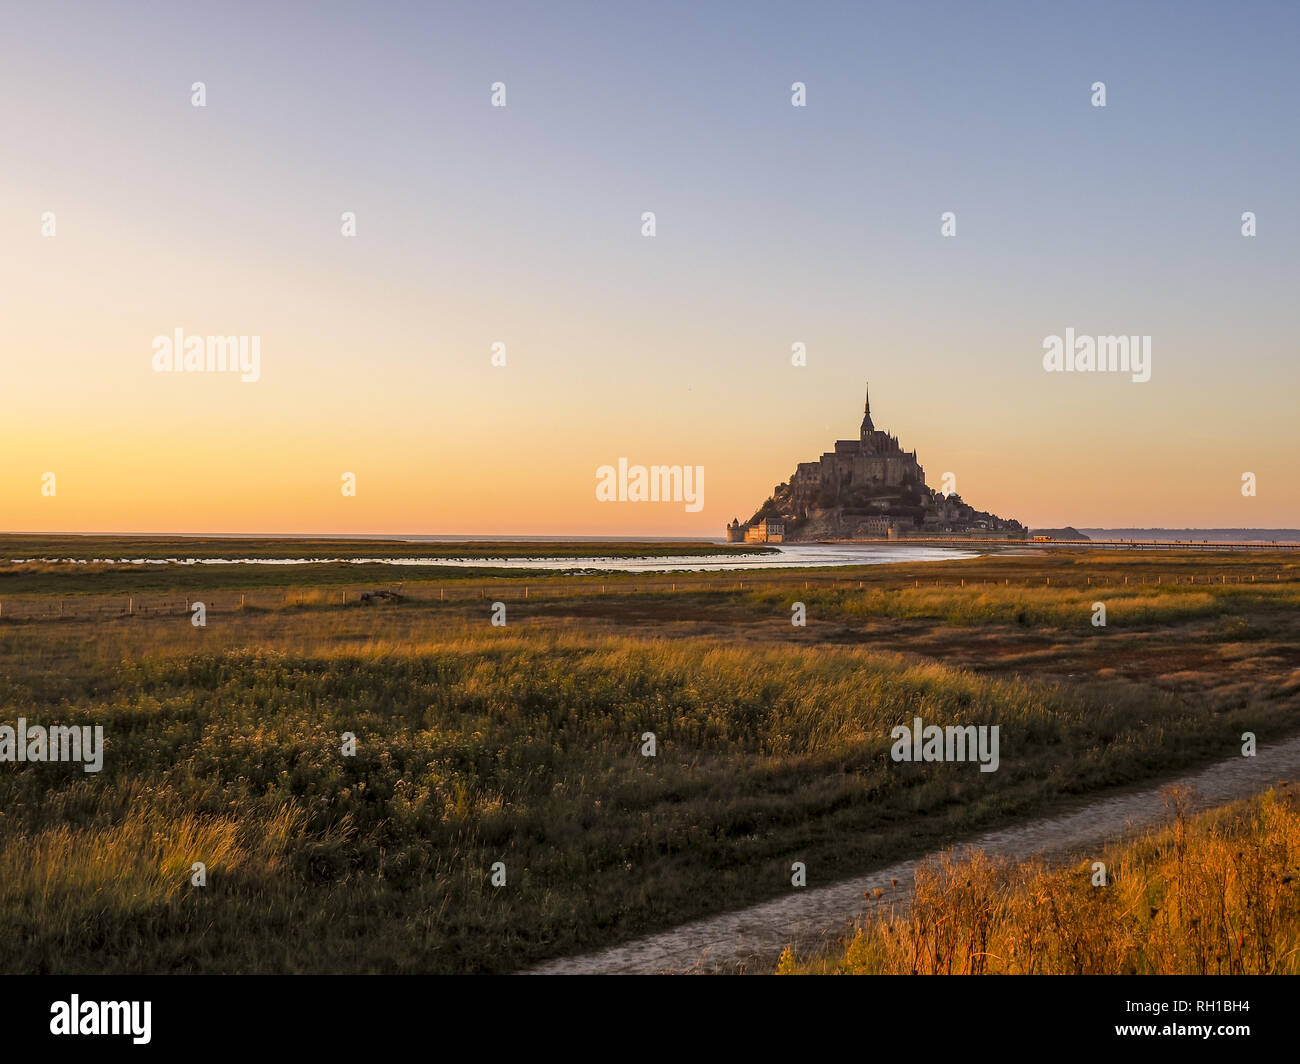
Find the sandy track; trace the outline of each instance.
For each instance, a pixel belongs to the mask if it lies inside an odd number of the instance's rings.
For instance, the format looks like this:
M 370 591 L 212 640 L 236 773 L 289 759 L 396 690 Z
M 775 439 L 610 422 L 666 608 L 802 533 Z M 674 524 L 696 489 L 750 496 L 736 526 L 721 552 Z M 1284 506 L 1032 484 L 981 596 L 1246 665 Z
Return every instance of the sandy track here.
M 706 918 L 601 951 L 554 960 L 530 969 L 528 974 L 636 974 L 704 972 L 772 971 L 782 950 L 790 944 L 803 953 L 843 934 L 845 927 L 875 904 L 863 894 L 879 888 L 887 893 L 909 892 L 918 859 L 900 863 L 823 888 L 791 890 L 789 895 L 742 910 Z M 1168 816 L 1160 791 L 1173 782 L 1195 788 L 1195 808 L 1211 807 L 1258 793 L 1279 782 L 1300 779 L 1300 741 L 1300 737 L 1260 748 L 1255 758 L 1237 757 L 1151 788 L 1096 801 L 1069 812 L 982 834 L 960 844 L 1010 858 L 1088 856 L 1110 841 L 1160 822 Z

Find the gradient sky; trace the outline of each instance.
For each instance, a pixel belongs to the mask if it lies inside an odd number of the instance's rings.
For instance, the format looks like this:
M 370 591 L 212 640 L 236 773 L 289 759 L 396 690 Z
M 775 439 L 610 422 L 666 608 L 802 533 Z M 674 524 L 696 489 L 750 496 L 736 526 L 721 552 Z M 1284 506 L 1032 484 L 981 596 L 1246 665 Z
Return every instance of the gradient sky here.
M 932 487 L 950 470 L 967 502 L 1035 526 L 1300 526 L 1296 444 L 1300 9 L 1294 4 L 591 3 L 34 4 L 9 6 L 0 33 L 0 448 L 0 529 L 46 531 L 370 532 L 717 536 L 733 515 L 745 520 L 794 467 L 856 433 L 868 377 L 876 423 L 918 451 Z M 262 380 L 152 372 L 151 339 L 174 330 L 262 337 Z M 1152 379 L 1043 372 L 1042 338 L 1065 331 L 1153 336 Z M 595 467 L 618 460 L 705 467 L 705 506 L 597 503 Z M 957 212 L 957 237 L 940 237 L 941 212 Z M 1258 497 L 1240 496 L 1241 472 L 1257 473 Z M 358 236 L 340 236 L 341 212 L 356 211 Z M 808 107 L 791 107 L 791 82 L 807 83 Z M 1257 212 L 1258 237 L 1240 235 L 1244 210 Z M 358 497 L 340 495 L 342 472 L 357 473 Z M 657 236 L 640 235 L 641 212 L 657 212 Z M 789 365 L 793 342 L 807 343 L 808 366 Z M 508 107 L 489 106 L 495 81 L 507 84 Z M 493 342 L 507 344 L 507 367 L 489 365 Z M 190 84 L 202 80 L 208 107 L 192 108 Z M 43 472 L 57 474 L 57 497 L 41 497 Z M 1107 83 L 1107 107 L 1089 104 L 1096 80 Z M 44 211 L 56 212 L 57 237 L 40 235 Z

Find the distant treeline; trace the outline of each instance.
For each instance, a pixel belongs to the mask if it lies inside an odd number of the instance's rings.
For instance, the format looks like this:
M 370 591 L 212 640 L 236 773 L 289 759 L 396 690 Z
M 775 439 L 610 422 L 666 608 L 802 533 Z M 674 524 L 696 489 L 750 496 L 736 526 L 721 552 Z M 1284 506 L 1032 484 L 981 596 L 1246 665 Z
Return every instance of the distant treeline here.
M 584 558 L 605 557 L 628 558 L 717 555 L 723 553 L 752 554 L 773 553 L 773 548 L 755 545 L 724 545 L 706 542 L 555 542 L 551 541 L 469 542 L 414 542 L 402 539 L 263 538 L 171 536 L 15 535 L 0 535 L 0 560 L 181 559 L 293 559 L 316 560 L 367 558 Z

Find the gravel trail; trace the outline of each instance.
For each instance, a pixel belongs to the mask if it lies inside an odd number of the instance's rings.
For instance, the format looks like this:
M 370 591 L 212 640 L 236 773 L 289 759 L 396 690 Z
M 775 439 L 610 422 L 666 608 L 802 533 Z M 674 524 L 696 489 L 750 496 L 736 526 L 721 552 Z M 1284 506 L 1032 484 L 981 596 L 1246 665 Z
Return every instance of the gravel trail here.
M 909 892 L 918 859 L 898 863 L 868 874 L 821 888 L 792 889 L 788 895 L 746 909 L 713 916 L 600 951 L 549 961 L 529 970 L 529 974 L 636 974 L 708 972 L 773 971 L 782 949 L 791 944 L 801 953 L 842 935 L 848 925 L 875 904 L 863 894 L 879 888 L 892 895 L 891 880 L 898 880 L 898 891 Z M 1300 780 L 1300 736 L 1280 743 L 1259 747 L 1256 758 L 1236 757 L 1154 787 L 1092 802 L 1072 811 L 988 832 L 959 844 L 1018 860 L 1038 855 L 1051 859 L 1087 855 L 1126 834 L 1157 824 L 1168 815 L 1160 791 L 1173 783 L 1195 788 L 1195 809 L 1208 808 L 1259 793 L 1280 782 Z

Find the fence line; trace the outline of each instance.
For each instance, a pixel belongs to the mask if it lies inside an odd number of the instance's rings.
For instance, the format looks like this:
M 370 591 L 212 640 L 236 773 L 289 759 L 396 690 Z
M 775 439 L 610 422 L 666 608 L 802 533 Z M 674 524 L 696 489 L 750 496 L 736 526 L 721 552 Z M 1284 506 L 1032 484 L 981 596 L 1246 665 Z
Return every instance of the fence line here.
M 1274 586 L 1300 581 L 1300 575 L 1275 571 L 1269 574 L 1252 573 L 1092 575 L 1010 578 L 941 577 L 884 583 L 814 573 L 765 577 L 749 574 L 732 580 L 682 581 L 679 574 L 649 575 L 620 580 L 555 577 L 539 586 L 534 576 L 525 581 L 445 585 L 423 582 L 408 590 L 404 581 L 378 586 L 225 590 L 213 596 L 160 592 L 156 600 L 147 593 L 101 594 L 57 598 L 35 594 L 9 596 L 0 600 L 0 625 L 16 622 L 192 616 L 192 607 L 201 601 L 207 614 L 229 614 L 251 609 L 260 612 L 284 612 L 328 609 L 367 610 L 408 604 L 453 606 L 475 601 L 500 600 L 536 601 L 623 595 L 760 594 L 774 592 L 823 591 L 893 593 L 927 588 L 973 592 L 1012 588 L 1076 590 L 1147 587 Z

